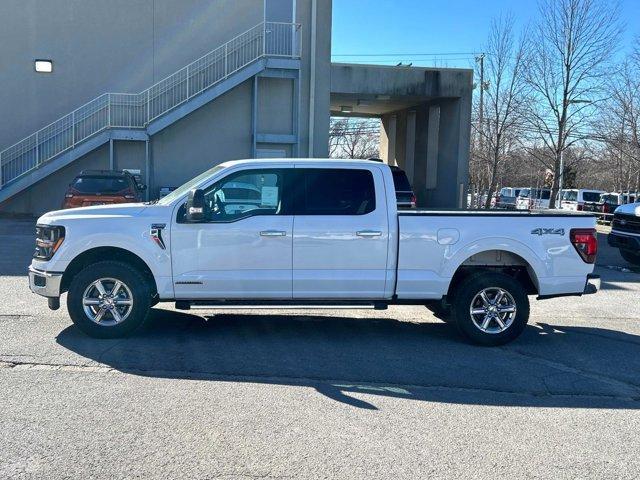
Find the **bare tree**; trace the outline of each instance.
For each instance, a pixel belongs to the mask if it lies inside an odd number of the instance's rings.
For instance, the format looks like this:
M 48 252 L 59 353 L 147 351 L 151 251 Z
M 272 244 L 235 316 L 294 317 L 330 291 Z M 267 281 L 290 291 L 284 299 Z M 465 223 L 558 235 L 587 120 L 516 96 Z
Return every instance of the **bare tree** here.
M 363 159 L 375 157 L 379 157 L 379 121 L 366 119 L 344 118 L 331 119 L 329 138 L 329 144 L 330 156 L 333 158 L 342 158 Z
M 531 127 L 550 152 L 553 160 L 552 170 L 554 174 L 552 187 L 550 207 L 554 208 L 560 181 L 564 152 L 586 136 L 580 127 L 586 127 L 595 110 L 594 104 L 602 100 L 608 72 L 606 68 L 618 44 L 621 31 L 618 5 L 608 0 L 539 0 L 540 19 L 531 34 L 526 73 L 528 83 L 532 89 L 534 99 L 528 111 L 528 119 Z
M 517 134 L 517 129 L 522 126 L 522 117 L 526 86 L 523 73 L 525 54 L 525 44 L 523 40 L 515 42 L 513 28 L 514 21 L 512 16 L 496 18 L 491 23 L 487 47 L 486 96 L 485 120 L 479 127 L 478 135 L 485 141 L 480 143 L 485 147 L 477 155 L 486 162 L 489 181 L 488 188 L 489 193 L 485 201 L 485 208 L 490 208 L 491 194 L 497 188 L 499 169 L 506 159 L 510 148 L 514 144 L 508 140 Z
M 615 167 L 614 171 L 616 175 L 615 183 L 617 189 L 640 189 L 640 56 L 638 50 L 640 46 L 640 41 L 636 40 L 637 46 L 635 54 L 628 57 L 617 70 L 616 74 L 611 76 L 608 85 L 610 96 L 601 109 L 602 113 L 598 123 L 599 129 L 610 150 L 610 157 Z

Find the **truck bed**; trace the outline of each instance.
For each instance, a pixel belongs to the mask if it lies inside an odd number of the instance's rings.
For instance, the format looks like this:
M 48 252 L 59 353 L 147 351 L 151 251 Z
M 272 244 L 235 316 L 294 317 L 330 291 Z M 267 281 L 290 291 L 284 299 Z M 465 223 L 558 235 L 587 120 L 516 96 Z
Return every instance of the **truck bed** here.
M 412 210 L 404 210 L 398 211 L 398 216 L 457 216 L 512 217 L 595 217 L 594 212 L 582 212 L 562 210 L 550 210 L 546 209 L 534 210 L 495 210 L 475 209 L 471 210 L 463 209 L 437 210 L 433 209 L 414 209 Z

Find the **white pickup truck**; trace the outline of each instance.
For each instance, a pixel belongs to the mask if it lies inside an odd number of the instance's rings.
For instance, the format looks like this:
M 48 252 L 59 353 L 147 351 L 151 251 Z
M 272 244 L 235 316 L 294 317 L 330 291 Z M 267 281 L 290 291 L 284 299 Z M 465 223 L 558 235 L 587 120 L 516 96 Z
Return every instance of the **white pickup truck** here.
M 49 298 L 49 307 L 58 309 L 60 295 L 66 291 L 70 318 L 85 333 L 99 338 L 124 336 L 144 324 L 150 308 L 158 302 L 175 302 L 177 309 L 272 306 L 383 308 L 395 304 L 420 304 L 437 311 L 442 319 L 456 323 L 461 333 L 476 344 L 499 345 L 515 339 L 525 328 L 529 314 L 529 294 L 540 298 L 596 292 L 599 279 L 592 275 L 597 248 L 594 216 L 562 212 L 526 212 L 397 210 L 392 173 L 387 165 L 370 161 L 280 159 L 232 161 L 213 167 L 156 202 L 110 206 L 97 206 L 49 212 L 38 220 L 35 254 L 29 270 L 30 290 Z

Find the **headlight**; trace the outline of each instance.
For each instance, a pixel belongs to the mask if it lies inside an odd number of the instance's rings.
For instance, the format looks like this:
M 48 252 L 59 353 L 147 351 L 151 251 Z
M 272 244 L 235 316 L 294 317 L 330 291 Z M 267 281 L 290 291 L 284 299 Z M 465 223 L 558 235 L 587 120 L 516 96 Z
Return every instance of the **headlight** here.
M 33 257 L 38 259 L 45 260 L 50 260 L 64 241 L 65 234 L 65 230 L 63 226 L 43 225 L 36 225 L 36 248 Z

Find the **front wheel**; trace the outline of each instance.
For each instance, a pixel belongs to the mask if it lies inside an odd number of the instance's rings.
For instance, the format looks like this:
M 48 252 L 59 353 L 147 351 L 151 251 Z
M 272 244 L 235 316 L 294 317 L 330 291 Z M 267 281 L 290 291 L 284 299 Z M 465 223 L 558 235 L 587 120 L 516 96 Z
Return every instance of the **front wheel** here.
M 529 315 L 529 301 L 525 290 L 518 280 L 510 276 L 499 273 L 488 272 L 469 276 L 458 285 L 453 295 L 452 309 L 453 317 L 461 334 L 474 343 L 489 346 L 495 346 L 505 344 L 514 340 L 522 333 L 528 321 Z
M 67 300 L 67 307 L 73 323 L 87 335 L 97 338 L 116 338 L 126 336 L 141 326 L 147 318 L 152 298 L 151 290 L 147 281 L 139 271 L 125 263 L 114 261 L 105 261 L 88 265 L 75 276 L 70 284 Z
M 619 250 L 623 258 L 628 262 L 634 265 L 639 266 L 640 266 L 640 253 L 633 252 L 628 250 L 623 250 L 621 249 Z

